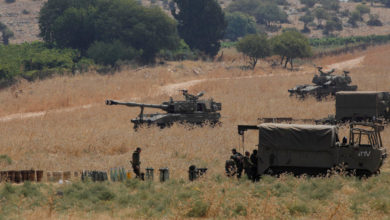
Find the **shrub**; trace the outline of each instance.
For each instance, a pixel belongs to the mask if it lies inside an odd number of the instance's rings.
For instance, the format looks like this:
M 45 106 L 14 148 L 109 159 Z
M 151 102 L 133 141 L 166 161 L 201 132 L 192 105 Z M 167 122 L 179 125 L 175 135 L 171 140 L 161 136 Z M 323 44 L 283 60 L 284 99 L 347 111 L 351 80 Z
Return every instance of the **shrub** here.
M 357 11 L 362 15 L 370 13 L 370 7 L 362 4 L 360 4 L 356 6 L 355 10 Z
M 210 204 L 207 202 L 201 201 L 203 200 L 199 200 L 194 203 L 193 203 L 191 208 L 189 212 L 187 212 L 186 216 L 189 217 L 206 217 L 207 214 L 210 207 Z
M 248 34 L 254 34 L 257 32 L 256 27 L 256 23 L 255 18 L 240 12 L 233 12 L 235 13 L 230 13 L 226 14 L 227 27 L 225 33 L 225 39 L 228 39 L 232 41 L 236 41 L 239 37 L 242 37 Z
M 12 160 L 8 155 L 4 154 L 5 155 L 0 155 L 0 165 L 2 163 L 6 163 L 8 165 L 12 164 Z
M 372 26 L 381 26 L 383 25 L 379 18 L 380 17 L 376 14 L 370 14 L 370 17 L 368 21 L 367 20 L 367 25 Z
M 237 43 L 236 47 L 238 51 L 249 57 L 250 61 L 249 62 L 251 68 L 254 69 L 256 65 L 259 58 L 264 58 L 270 55 L 271 54 L 271 50 L 266 36 L 262 35 L 252 34 L 253 35 L 248 35 L 243 38 Z
M 136 58 L 136 57 L 141 53 L 130 46 L 128 46 L 120 41 L 118 40 L 113 41 L 115 42 L 110 43 L 100 42 L 98 41 L 93 43 L 89 48 L 87 52 L 87 56 L 92 59 L 98 64 L 109 65 L 114 66 L 115 63 L 119 60 L 132 60 Z

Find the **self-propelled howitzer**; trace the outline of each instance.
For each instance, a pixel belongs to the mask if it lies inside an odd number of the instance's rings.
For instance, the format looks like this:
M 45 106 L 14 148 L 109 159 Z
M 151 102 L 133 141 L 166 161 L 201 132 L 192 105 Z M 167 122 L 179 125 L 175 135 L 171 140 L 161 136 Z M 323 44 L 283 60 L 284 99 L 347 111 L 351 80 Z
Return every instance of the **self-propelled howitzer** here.
M 194 124 L 201 124 L 208 123 L 212 125 L 219 123 L 220 115 L 217 111 L 221 111 L 221 103 L 214 102 L 213 99 L 205 99 L 203 100 L 199 99 L 204 93 L 202 92 L 196 95 L 189 94 L 186 90 L 181 90 L 186 100 L 174 101 L 171 97 L 168 102 L 164 102 L 160 105 L 156 104 L 149 104 L 130 102 L 122 102 L 110 100 L 105 101 L 107 105 L 122 105 L 130 107 L 140 107 L 141 111 L 138 117 L 131 120 L 134 125 L 134 129 L 136 129 L 141 125 L 156 125 L 162 128 L 171 125 L 176 122 Z M 156 108 L 164 111 L 167 113 L 144 114 L 144 108 Z

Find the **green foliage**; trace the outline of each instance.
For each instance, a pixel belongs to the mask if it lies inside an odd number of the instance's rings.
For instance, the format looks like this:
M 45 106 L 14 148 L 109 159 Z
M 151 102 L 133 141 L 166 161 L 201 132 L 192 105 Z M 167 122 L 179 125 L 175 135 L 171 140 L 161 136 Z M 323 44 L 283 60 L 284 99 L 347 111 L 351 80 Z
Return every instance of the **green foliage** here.
M 323 32 L 326 35 L 332 34 L 335 31 L 341 31 L 343 29 L 342 22 L 338 17 L 335 16 L 328 20 L 327 19 Z
M 322 21 L 328 19 L 329 15 L 327 11 L 323 8 L 322 7 L 319 7 L 315 8 L 313 12 L 315 17 L 317 18 L 318 24 L 318 28 L 322 28 Z
M 289 61 L 292 69 L 293 67 L 293 59 L 298 58 L 303 58 L 307 57 L 312 56 L 311 47 L 307 38 L 303 35 L 297 31 L 291 30 L 287 30 L 289 31 L 285 31 L 280 35 L 276 36 L 271 39 L 272 44 L 272 48 L 273 53 L 281 57 L 281 64 L 286 57 L 286 59 L 284 67 L 286 67 Z
M 8 85 L 15 81 L 15 77 L 21 77 L 30 80 L 41 79 L 49 76 L 55 73 L 75 72 L 77 63 L 81 58 L 79 53 L 77 50 L 69 49 L 58 49 L 47 47 L 44 43 L 36 42 L 34 43 L 27 43 L 15 45 L 0 46 L 0 87 Z
M 314 6 L 317 2 L 317 0 L 300 0 L 301 4 L 303 4 L 307 7 L 310 8 Z
M 225 39 L 230 39 L 228 40 L 234 41 L 238 39 L 240 37 L 242 37 L 248 34 L 254 34 L 257 32 L 256 27 L 256 23 L 255 18 L 240 12 L 235 12 L 233 13 L 227 13 L 225 17 L 226 17 L 227 25 L 228 23 L 225 33 Z
M 185 215 L 188 217 L 206 217 L 208 211 L 210 207 L 210 204 L 207 202 L 201 201 L 203 200 L 197 200 L 199 201 L 195 201 L 192 206 L 188 213 Z
M 6 163 L 8 165 L 12 164 L 12 160 L 8 155 L 4 154 L 2 155 L 0 155 L 0 164 L 2 163 Z
M 183 39 L 181 39 L 179 43 L 179 45 L 177 49 L 173 50 L 161 50 L 158 55 L 158 57 L 162 58 L 162 59 L 170 61 L 187 60 L 197 60 L 199 57 L 199 55 L 197 51 L 195 51 L 191 50 L 189 46 L 185 43 Z
M 131 47 L 126 45 L 120 41 L 119 40 L 115 40 L 115 41 L 111 43 L 99 42 L 98 41 L 93 43 L 89 48 L 87 52 L 87 56 L 91 58 L 98 64 L 109 65 L 114 66 L 115 63 L 120 60 L 133 60 L 137 55 L 138 51 Z
M 367 25 L 372 26 L 381 26 L 383 25 L 377 14 L 370 14 L 370 17 L 368 21 L 367 20 Z
M 353 27 L 357 27 L 357 23 L 358 21 L 362 21 L 363 20 L 361 15 L 360 12 L 355 10 L 355 11 L 352 12 L 348 20 L 348 24 L 349 22 Z
M 2 32 L 2 37 L 3 43 L 4 45 L 8 45 L 9 43 L 9 39 L 15 36 L 14 35 L 14 34 L 4 23 L 0 22 L 0 32 Z
M 270 55 L 271 51 L 266 35 L 260 35 L 252 34 L 246 36 L 239 41 L 236 46 L 237 50 L 242 53 L 249 57 L 249 63 L 252 69 L 254 69 L 256 65 L 259 58 L 264 58 Z
M 384 5 L 386 7 L 390 8 L 390 0 L 381 0 L 381 1 Z
M 172 0 L 176 3 L 176 7 L 171 10 L 172 14 L 178 22 L 178 31 L 180 35 L 189 46 L 192 49 L 196 49 L 201 51 L 210 57 L 214 57 L 218 52 L 220 48 L 220 40 L 223 39 L 227 25 L 224 14 L 220 6 L 216 0 L 199 0 L 195 1 L 191 0 Z
M 271 26 L 272 23 L 285 23 L 289 21 L 287 19 L 288 15 L 278 7 L 276 3 L 270 2 L 268 2 L 263 4 L 258 7 L 255 15 L 254 15 L 258 23 L 262 24 L 266 24 L 267 26 Z
M 162 10 L 157 7 L 147 8 L 140 5 L 136 2 L 132 0 L 85 0 L 73 1 L 49 0 L 43 6 L 40 12 L 39 22 L 40 30 L 40 35 L 46 42 L 51 43 L 63 48 L 70 47 L 80 50 L 84 55 L 92 45 L 96 48 L 95 42 L 102 42 L 107 44 L 114 44 L 113 41 L 120 41 L 120 44 L 125 46 L 127 52 L 133 48 L 139 52 L 133 52 L 140 55 L 140 61 L 143 63 L 150 63 L 154 62 L 155 55 L 162 49 L 174 49 L 178 40 L 175 21 L 165 14 Z M 112 59 L 103 62 L 100 58 L 98 62 L 113 64 Z M 116 58 L 123 58 L 123 50 L 117 51 L 121 55 Z M 135 57 L 127 55 L 126 59 Z M 111 49 L 118 48 L 111 45 Z
M 310 45 L 314 47 L 325 47 L 342 46 L 350 44 L 369 43 L 373 43 L 378 44 L 390 42 L 390 34 L 388 35 L 379 35 L 361 36 L 341 37 L 320 38 L 314 38 L 310 39 Z
M 241 12 L 252 16 L 256 18 L 257 23 L 262 24 L 269 26 L 273 23 L 284 23 L 288 22 L 287 18 L 287 14 L 279 8 L 277 3 L 275 1 L 267 0 L 242 0 L 240 1 L 235 1 L 229 5 L 230 6 L 226 9 L 230 12 Z
M 341 6 L 340 5 L 340 1 L 338 0 L 320 0 L 320 2 L 324 9 L 328 11 L 333 11 L 338 12 Z
M 361 15 L 368 14 L 370 13 L 370 7 L 366 5 L 360 4 L 356 6 L 355 10 L 359 12 Z
M 311 13 L 309 10 L 308 12 L 303 15 L 298 19 L 304 23 L 304 29 L 301 31 L 305 33 L 307 32 L 310 32 L 310 29 L 307 27 L 309 23 L 313 22 L 314 21 L 314 17 Z

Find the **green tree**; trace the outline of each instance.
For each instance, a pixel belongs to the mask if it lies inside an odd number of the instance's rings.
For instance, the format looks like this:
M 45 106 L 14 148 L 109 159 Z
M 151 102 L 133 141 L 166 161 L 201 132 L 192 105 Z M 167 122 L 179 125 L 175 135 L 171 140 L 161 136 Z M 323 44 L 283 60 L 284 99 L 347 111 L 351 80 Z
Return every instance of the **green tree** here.
M 237 44 L 236 47 L 238 51 L 249 57 L 249 63 L 252 69 L 254 69 L 258 61 L 258 59 L 268 57 L 271 53 L 271 51 L 266 35 L 264 35 L 250 34 L 241 39 Z
M 312 52 L 311 51 L 311 47 L 307 38 L 303 35 L 297 31 L 293 30 L 287 30 L 281 34 L 276 36 L 271 39 L 272 49 L 273 53 L 281 57 L 281 66 L 285 61 L 284 66 L 286 68 L 289 62 L 293 70 L 293 59 L 298 58 L 303 58 L 311 56 Z
M 340 5 L 340 1 L 338 0 L 320 0 L 321 5 L 322 5 L 325 10 L 338 12 L 341 6 Z
M 178 28 L 179 34 L 190 47 L 192 49 L 198 49 L 213 58 L 218 52 L 220 48 L 220 40 L 223 39 L 227 25 L 224 14 L 220 6 L 216 0 L 172 0 L 177 4 L 171 11 L 172 14 L 178 22 Z
M 370 17 L 368 21 L 367 20 L 367 25 L 372 26 L 381 26 L 383 25 L 380 19 L 379 20 L 379 15 L 375 14 L 370 14 Z
M 301 4 L 304 4 L 306 7 L 311 8 L 317 3 L 317 0 L 300 0 Z
M 256 12 L 255 17 L 258 23 L 263 24 L 264 24 L 269 27 L 270 26 L 274 23 L 285 23 L 289 20 L 287 20 L 288 15 L 283 11 L 280 9 L 276 3 L 267 2 L 259 6 Z
M 304 23 L 304 29 L 301 31 L 305 33 L 310 32 L 310 30 L 307 25 L 312 22 L 314 21 L 314 17 L 310 12 L 309 10 L 306 14 L 305 12 L 305 15 L 302 16 L 298 19 Z
M 242 0 L 238 1 L 234 1 L 227 7 L 227 11 L 231 12 L 240 12 L 251 15 L 251 16 L 255 16 L 257 8 L 262 4 L 262 0 Z
M 384 4 L 384 6 L 390 8 L 390 0 L 381 0 L 382 4 Z
M 314 15 L 317 19 L 318 24 L 318 28 L 322 28 L 323 27 L 322 22 L 322 21 L 327 19 L 329 16 L 327 12 L 324 8 L 318 7 L 314 9 Z
M 140 51 L 136 54 L 140 54 L 139 61 L 143 63 L 153 63 L 156 55 L 161 49 L 169 49 L 174 48 L 179 40 L 176 27 L 176 22 L 167 15 L 160 8 L 147 8 L 140 5 L 133 0 L 48 0 L 43 6 L 41 10 L 39 19 L 40 33 L 44 41 L 60 47 L 68 47 L 80 50 L 83 54 L 87 54 L 89 47 L 96 41 L 109 44 L 118 39 L 127 48 L 133 48 Z
M 354 10 L 356 11 L 353 11 L 349 17 L 348 22 L 349 23 L 354 27 L 357 27 L 357 23 L 358 21 L 362 21 L 362 17 L 360 13 L 361 12 Z
M 95 42 L 88 48 L 87 53 L 88 57 L 92 58 L 96 63 L 105 65 L 109 65 L 114 66 L 115 63 L 120 60 L 130 60 L 134 59 L 137 55 L 138 51 L 131 47 L 126 45 L 120 41 L 119 40 L 115 40 L 115 41 L 111 43 L 99 42 Z
M 328 35 L 332 34 L 335 31 L 341 31 L 343 29 L 342 25 L 342 21 L 337 17 L 335 16 L 328 20 L 327 19 L 323 32 L 323 34 Z
M 370 7 L 366 5 L 360 4 L 356 6 L 355 10 L 359 12 L 361 15 L 368 14 L 370 13 Z
M 2 40 L 4 45 L 8 45 L 9 43 L 9 39 L 15 36 L 14 35 L 14 34 L 4 23 L 0 22 L 0 31 L 2 34 Z
M 235 41 L 240 37 L 244 36 L 248 34 L 254 34 L 257 32 L 256 27 L 256 23 L 255 18 L 240 12 L 236 12 L 232 13 L 227 13 L 226 15 L 227 27 L 225 33 L 225 39 L 229 39 L 230 40 Z

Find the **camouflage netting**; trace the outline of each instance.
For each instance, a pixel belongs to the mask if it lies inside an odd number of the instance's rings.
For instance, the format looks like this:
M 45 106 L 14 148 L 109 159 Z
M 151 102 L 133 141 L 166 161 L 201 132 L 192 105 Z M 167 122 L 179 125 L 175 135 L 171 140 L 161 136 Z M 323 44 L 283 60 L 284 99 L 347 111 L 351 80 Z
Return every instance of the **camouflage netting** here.
M 268 123 L 259 125 L 259 129 L 260 147 L 268 147 L 276 149 L 283 149 L 306 150 L 313 150 L 313 148 L 317 150 L 327 150 L 336 143 L 337 130 L 337 126 L 315 125 L 307 125 L 285 124 L 266 124 Z

